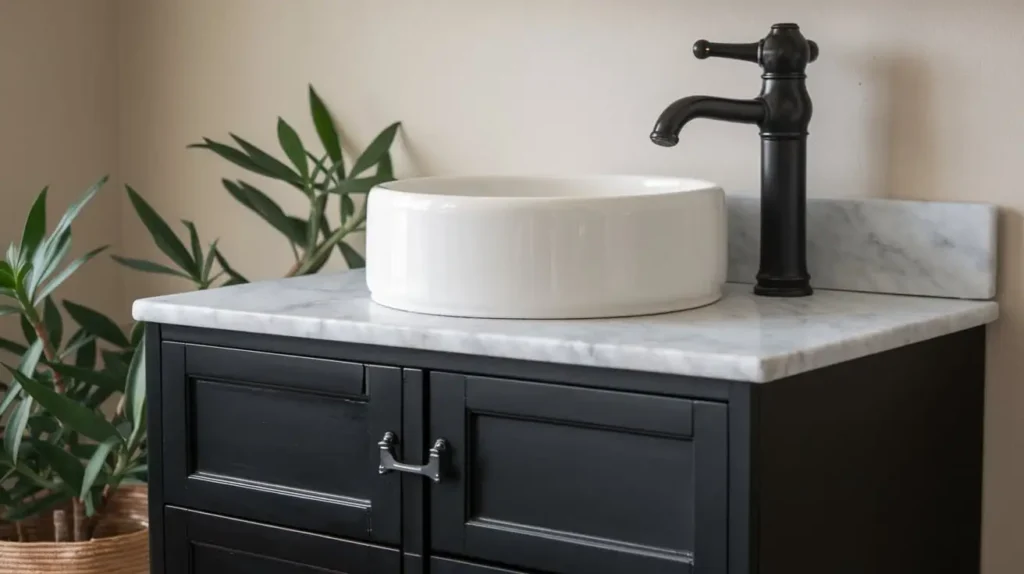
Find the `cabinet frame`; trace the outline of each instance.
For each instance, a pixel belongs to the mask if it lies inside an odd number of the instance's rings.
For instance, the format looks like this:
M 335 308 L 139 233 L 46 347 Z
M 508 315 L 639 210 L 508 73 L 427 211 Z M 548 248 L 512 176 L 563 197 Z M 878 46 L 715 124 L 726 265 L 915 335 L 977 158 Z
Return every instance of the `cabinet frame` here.
M 728 574 L 791 574 L 870 571 L 880 574 L 926 571 L 977 574 L 980 567 L 981 501 L 985 357 L 985 327 L 977 327 L 763 384 L 595 368 L 180 326 L 150 324 L 146 325 L 149 422 L 151 547 L 154 574 L 166 574 L 163 471 L 164 459 L 161 398 L 162 342 L 188 343 L 393 366 L 403 369 L 402 400 L 407 404 L 427 404 L 420 372 L 443 371 L 723 403 L 728 405 Z M 449 560 L 475 568 L 504 568 L 472 557 L 447 556 L 430 551 L 426 496 L 429 486 L 422 477 L 402 476 L 402 545 L 405 573 L 422 574 L 431 560 Z M 419 465 L 426 450 L 425 410 L 404 408 L 402 460 Z M 872 484 L 884 484 L 900 468 L 899 479 L 919 486 L 887 491 L 887 522 L 879 523 L 868 511 L 874 503 Z M 858 476 L 858 481 L 838 481 L 823 489 L 821 476 Z M 931 509 L 926 520 L 921 520 L 921 508 Z M 418 424 L 420 437 L 407 433 Z M 694 574 L 706 574 L 698 563 Z

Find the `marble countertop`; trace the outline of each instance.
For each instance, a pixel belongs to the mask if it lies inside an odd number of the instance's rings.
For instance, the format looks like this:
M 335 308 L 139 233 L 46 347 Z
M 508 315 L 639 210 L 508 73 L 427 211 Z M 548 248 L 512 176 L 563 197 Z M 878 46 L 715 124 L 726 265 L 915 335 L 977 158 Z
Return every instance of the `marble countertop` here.
M 711 306 L 683 312 L 642 317 L 581 320 L 500 320 L 452 318 L 408 313 L 379 306 L 370 300 L 362 271 L 354 271 L 263 282 L 139 300 L 133 306 L 133 317 L 139 321 L 517 359 L 757 382 L 766 382 L 992 322 L 999 316 L 995 302 L 945 299 L 819 290 L 812 297 L 792 299 L 754 297 L 749 285 L 727 284 L 723 299 Z

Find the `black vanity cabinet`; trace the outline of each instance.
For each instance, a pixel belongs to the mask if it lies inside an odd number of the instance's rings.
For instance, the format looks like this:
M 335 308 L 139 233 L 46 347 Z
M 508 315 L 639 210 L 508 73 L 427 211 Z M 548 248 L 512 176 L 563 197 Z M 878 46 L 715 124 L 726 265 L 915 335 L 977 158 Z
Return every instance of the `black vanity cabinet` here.
M 732 574 L 977 572 L 979 551 L 981 422 L 984 333 L 977 328 L 767 384 L 727 382 L 158 325 L 147 326 L 147 362 L 149 378 L 152 557 L 154 574 Z

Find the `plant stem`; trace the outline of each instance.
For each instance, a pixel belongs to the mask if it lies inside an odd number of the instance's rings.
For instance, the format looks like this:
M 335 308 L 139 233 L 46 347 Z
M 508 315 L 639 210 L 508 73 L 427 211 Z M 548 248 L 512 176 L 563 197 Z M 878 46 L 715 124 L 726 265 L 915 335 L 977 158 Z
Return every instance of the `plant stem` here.
M 78 542 L 86 540 L 84 537 L 86 528 L 83 511 L 83 502 L 78 498 L 76 497 L 72 499 L 73 523 L 73 529 L 74 541 Z
M 54 535 L 54 543 L 67 542 L 69 537 L 68 532 L 67 520 L 65 511 L 59 509 L 53 511 Z
M 17 537 L 17 542 L 25 542 L 23 527 L 21 521 L 16 521 L 15 526 Z
M 44 324 L 38 320 L 31 320 L 35 333 L 43 342 L 43 353 L 48 362 L 59 362 L 59 358 L 56 350 L 53 346 Z M 53 376 L 56 391 L 60 394 L 64 394 L 66 389 L 62 376 L 56 371 L 51 369 Z

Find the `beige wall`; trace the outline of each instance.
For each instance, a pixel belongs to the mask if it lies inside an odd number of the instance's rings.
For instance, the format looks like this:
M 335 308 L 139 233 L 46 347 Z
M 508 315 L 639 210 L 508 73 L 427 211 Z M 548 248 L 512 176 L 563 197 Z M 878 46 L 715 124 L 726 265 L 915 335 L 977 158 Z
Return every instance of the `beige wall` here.
M 201 136 L 225 137 L 230 129 L 268 146 L 273 144 L 275 115 L 282 114 L 311 139 L 303 86 L 312 81 L 343 123 L 347 137 L 361 148 L 383 125 L 400 118 L 405 127 L 398 164 L 400 175 L 482 172 L 630 172 L 692 175 L 718 181 L 733 191 L 757 189 L 758 141 L 752 128 L 706 122 L 689 126 L 679 147 L 666 151 L 650 144 L 646 136 L 657 113 L 674 98 L 697 93 L 742 97 L 756 94 L 759 73 L 752 65 L 723 61 L 696 62 L 688 52 L 694 39 L 752 41 L 762 36 L 771 22 L 795 20 L 821 45 L 821 59 L 811 67 L 809 83 L 815 102 L 809 177 L 813 195 L 889 197 L 993 202 L 1005 206 L 1000 288 L 1004 317 L 991 331 L 986 464 L 985 573 L 1019 573 L 1024 555 L 1024 386 L 1017 380 L 1024 363 L 1024 307 L 1021 300 L 1022 233 L 1019 158 L 1024 146 L 1024 73 L 1024 5 L 1017 0 L 939 1 L 740 0 L 717 2 L 690 0 L 438 0 L 433 2 L 385 0 L 126 0 L 120 3 L 119 154 L 120 172 L 166 214 L 197 220 L 208 239 L 221 235 L 224 250 L 240 269 L 257 277 L 272 277 L 287 267 L 289 255 L 284 242 L 222 192 L 219 177 L 239 174 L 215 158 L 183 147 Z M 122 210 L 125 248 L 137 255 L 154 254 L 129 209 Z M 131 274 L 125 282 L 130 296 L 182 289 L 181 283 Z M 295 192 L 279 191 L 286 204 L 301 207 Z M 98 151 L 76 149 L 75 160 Z
M 50 185 L 49 211 L 51 227 L 67 206 L 103 175 L 115 173 L 117 157 L 116 26 L 116 1 L 72 2 L 59 0 L 0 0 L 0 207 L 0 245 L 4 250 L 11 241 L 19 241 L 24 219 L 33 200 L 44 186 Z M 123 320 L 129 317 L 121 271 L 105 256 L 90 263 L 56 293 L 59 299 L 67 298 L 105 311 Z M 87 209 L 73 228 L 73 256 L 103 244 L 120 244 L 120 201 L 117 185 L 112 181 Z M 0 335 L 21 339 L 17 321 L 8 316 L 0 320 Z

